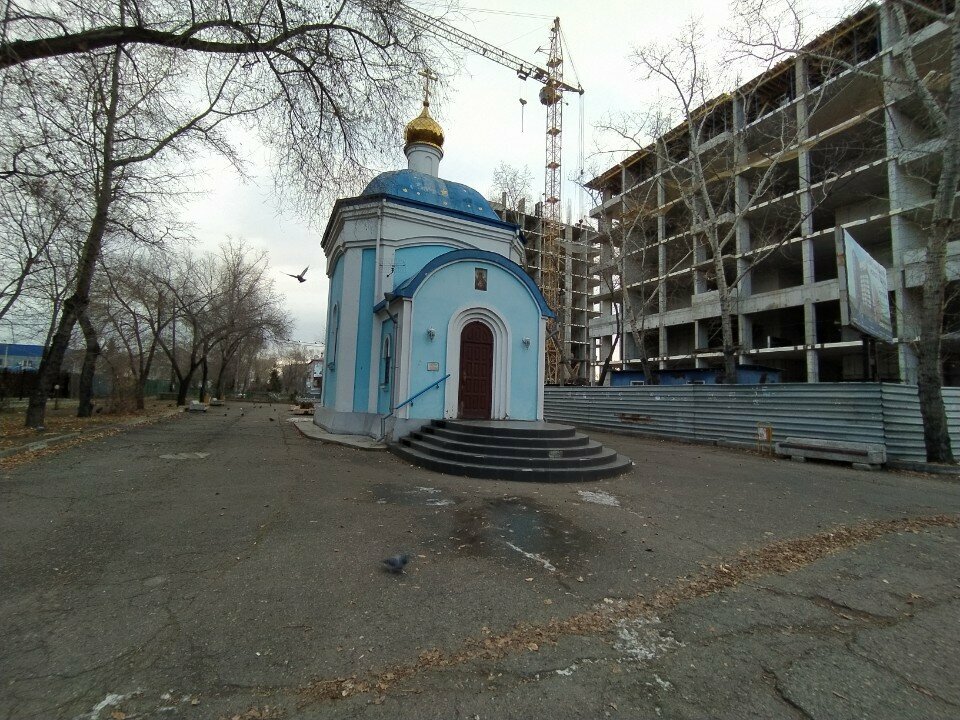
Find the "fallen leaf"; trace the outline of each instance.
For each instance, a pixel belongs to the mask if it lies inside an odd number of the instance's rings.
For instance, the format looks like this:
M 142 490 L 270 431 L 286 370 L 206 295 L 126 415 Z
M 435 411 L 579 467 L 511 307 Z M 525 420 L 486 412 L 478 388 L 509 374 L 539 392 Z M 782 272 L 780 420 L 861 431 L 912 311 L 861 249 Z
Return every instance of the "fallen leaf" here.
M 113 710 L 110 716 L 112 720 L 124 720 L 127 718 L 127 714 L 120 710 Z
M 532 642 L 527 645 L 527 648 L 531 651 L 538 651 L 539 647 L 537 643 Z

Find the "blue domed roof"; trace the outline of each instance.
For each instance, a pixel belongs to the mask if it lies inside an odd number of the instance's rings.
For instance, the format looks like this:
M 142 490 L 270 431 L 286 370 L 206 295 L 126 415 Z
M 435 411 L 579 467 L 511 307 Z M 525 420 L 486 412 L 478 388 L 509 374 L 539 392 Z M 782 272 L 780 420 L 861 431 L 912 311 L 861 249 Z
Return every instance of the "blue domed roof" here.
M 383 195 L 454 211 L 468 215 L 499 221 L 500 219 L 491 207 L 488 201 L 477 191 L 463 184 L 448 181 L 420 172 L 405 169 L 382 173 L 372 180 L 362 192 L 361 196 Z

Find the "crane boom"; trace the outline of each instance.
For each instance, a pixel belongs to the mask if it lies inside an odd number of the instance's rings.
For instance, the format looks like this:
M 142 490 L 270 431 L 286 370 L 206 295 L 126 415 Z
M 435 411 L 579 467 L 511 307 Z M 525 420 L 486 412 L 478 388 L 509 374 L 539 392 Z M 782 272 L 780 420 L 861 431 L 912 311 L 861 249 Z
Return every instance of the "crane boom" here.
M 545 85 L 551 81 L 551 73 L 546 69 L 529 62 L 468 33 L 464 32 L 442 20 L 405 5 L 398 5 L 398 12 L 414 26 L 437 37 L 445 40 L 515 71 L 520 78 L 524 80 L 531 78 Z M 562 82 L 556 86 L 561 90 L 583 94 L 584 90 L 579 85 L 575 87 Z

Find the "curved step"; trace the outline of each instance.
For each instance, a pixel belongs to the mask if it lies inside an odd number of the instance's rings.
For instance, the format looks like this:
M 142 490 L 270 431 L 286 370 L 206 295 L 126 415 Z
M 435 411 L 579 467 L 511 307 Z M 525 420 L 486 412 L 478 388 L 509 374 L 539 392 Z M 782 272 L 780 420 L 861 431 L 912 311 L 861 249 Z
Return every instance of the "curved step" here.
M 598 466 L 606 463 L 616 456 L 615 451 L 596 444 L 596 452 L 588 455 L 564 455 L 562 450 L 556 450 L 557 455 L 536 457 L 526 456 L 506 456 L 487 451 L 481 446 L 475 446 L 471 449 L 461 445 L 454 449 L 435 446 L 423 441 L 404 438 L 400 442 L 403 446 L 416 450 L 421 454 L 443 460 L 447 460 L 459 463 L 487 465 L 501 467 L 530 468 L 541 468 L 545 469 L 565 467 L 570 468 Z M 495 451 L 497 448 L 488 448 Z
M 414 448 L 393 442 L 390 446 L 391 451 L 407 461 L 434 471 L 454 475 L 486 479 L 544 482 L 577 482 L 615 477 L 630 470 L 633 464 L 629 458 L 614 453 L 610 460 L 599 466 L 570 468 L 560 467 L 539 467 L 533 468 L 507 467 L 476 463 L 468 463 L 437 458 L 423 453 Z
M 527 435 L 518 436 L 501 434 L 497 435 L 484 432 L 476 432 L 429 425 L 421 428 L 420 433 L 433 434 L 457 442 L 481 444 L 496 444 L 501 446 L 520 447 L 535 447 L 548 448 L 581 446 L 587 444 L 590 439 L 586 436 L 575 432 L 568 436 L 552 437 L 542 437 Z
M 474 442 L 468 442 L 455 440 L 432 433 L 413 432 L 401 440 L 416 440 L 435 447 L 450 450 L 456 450 L 468 453 L 489 453 L 493 455 L 507 457 L 524 457 L 545 458 L 561 456 L 566 457 L 579 457 L 598 454 L 604 447 L 600 444 L 587 438 L 584 444 L 562 446 L 550 445 L 543 445 L 537 446 L 492 444 L 479 439 Z
M 544 422 L 518 421 L 502 421 L 438 420 L 433 423 L 435 427 L 446 428 L 456 432 L 505 437 L 554 438 L 573 437 L 576 433 L 574 426 Z

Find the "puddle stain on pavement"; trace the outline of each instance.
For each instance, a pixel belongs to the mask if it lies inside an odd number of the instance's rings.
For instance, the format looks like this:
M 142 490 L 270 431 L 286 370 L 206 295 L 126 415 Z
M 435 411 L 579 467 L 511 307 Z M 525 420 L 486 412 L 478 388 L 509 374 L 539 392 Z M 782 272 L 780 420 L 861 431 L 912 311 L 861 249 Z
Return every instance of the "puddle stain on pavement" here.
M 566 570 L 581 562 L 587 551 L 595 549 L 596 540 L 569 520 L 531 499 L 517 496 L 508 496 L 465 503 L 463 498 L 451 498 L 438 488 L 381 483 L 371 486 L 369 492 L 374 504 L 437 509 L 454 506 L 451 514 L 453 526 L 445 535 L 451 548 L 466 556 L 506 559 L 523 564 L 540 564 L 550 572 Z M 424 543 L 432 546 L 437 538 L 438 533 Z
M 529 499 L 512 496 L 482 501 L 479 505 L 457 509 L 454 513 L 454 527 L 449 541 L 457 551 L 475 557 L 511 557 L 522 563 L 530 563 L 530 557 L 535 556 L 542 565 L 544 560 L 561 569 L 577 562 L 594 542 L 589 535 L 565 518 Z

